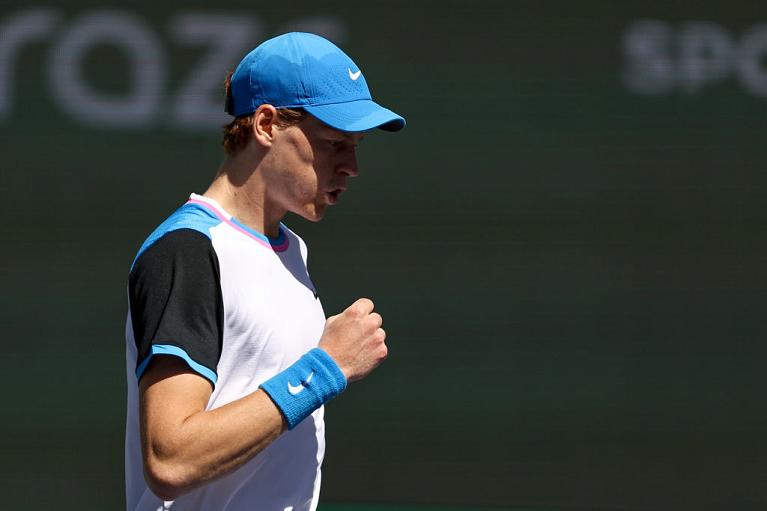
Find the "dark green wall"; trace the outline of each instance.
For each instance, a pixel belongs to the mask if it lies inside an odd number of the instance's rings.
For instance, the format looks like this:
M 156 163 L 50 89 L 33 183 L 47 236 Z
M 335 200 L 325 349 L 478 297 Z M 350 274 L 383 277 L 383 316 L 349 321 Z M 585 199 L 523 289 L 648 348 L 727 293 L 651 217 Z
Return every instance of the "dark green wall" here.
M 203 192 L 221 158 L 216 125 L 182 119 L 175 106 L 180 91 L 197 75 L 210 43 L 178 34 L 185 13 L 209 25 L 224 13 L 250 30 L 251 45 L 305 18 L 331 33 L 363 69 L 376 99 L 408 117 L 404 132 L 371 134 L 360 149 L 361 175 L 324 221 L 316 225 L 291 217 L 286 220 L 310 245 L 310 270 L 331 315 L 361 296 L 373 297 L 385 319 L 391 357 L 377 372 L 328 406 L 328 450 L 324 474 L 323 502 L 516 507 L 591 510 L 763 509 L 767 504 L 767 415 L 764 404 L 765 327 L 767 67 L 767 11 L 756 2 L 302 2 L 270 5 L 236 1 L 214 9 L 201 2 L 134 2 L 112 7 L 149 37 L 150 62 L 161 62 L 166 74 L 147 78 L 150 112 L 89 121 L 73 111 L 79 101 L 52 71 L 65 60 L 64 46 L 103 5 L 85 0 L 41 4 L 13 1 L 0 4 L 0 42 L 9 45 L 11 22 L 43 8 L 22 32 L 30 41 L 11 57 L 0 52 L 6 108 L 0 111 L 0 173 L 2 313 L 4 403 L 0 428 L 4 509 L 122 509 L 125 280 L 132 258 L 147 233 L 193 191 Z M 85 53 L 75 76 L 98 96 L 121 99 L 132 93 L 130 61 L 122 49 L 101 43 Z M 221 101 L 214 93 L 201 102 Z

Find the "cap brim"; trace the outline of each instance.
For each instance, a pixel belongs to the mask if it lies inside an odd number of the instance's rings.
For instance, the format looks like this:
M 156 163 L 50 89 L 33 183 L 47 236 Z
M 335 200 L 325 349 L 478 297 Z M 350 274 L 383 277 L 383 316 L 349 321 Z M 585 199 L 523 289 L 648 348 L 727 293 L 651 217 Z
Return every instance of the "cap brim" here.
M 404 127 L 406 123 L 405 119 L 392 111 L 385 108 L 370 100 L 358 100 L 349 102 L 315 106 L 308 106 L 302 107 L 309 113 L 331 127 L 348 132 L 359 132 L 377 128 L 387 131 L 398 131 Z

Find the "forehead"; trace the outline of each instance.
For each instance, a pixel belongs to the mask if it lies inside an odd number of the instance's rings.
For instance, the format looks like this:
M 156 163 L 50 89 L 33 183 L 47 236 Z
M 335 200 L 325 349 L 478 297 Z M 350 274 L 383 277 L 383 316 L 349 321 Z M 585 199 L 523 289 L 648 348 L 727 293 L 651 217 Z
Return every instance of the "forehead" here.
M 339 130 L 328 125 L 319 120 L 315 117 L 311 115 L 307 115 L 305 119 L 300 124 L 301 129 L 309 136 L 337 139 L 345 139 L 352 143 L 356 144 L 364 138 L 366 132 L 347 132 Z

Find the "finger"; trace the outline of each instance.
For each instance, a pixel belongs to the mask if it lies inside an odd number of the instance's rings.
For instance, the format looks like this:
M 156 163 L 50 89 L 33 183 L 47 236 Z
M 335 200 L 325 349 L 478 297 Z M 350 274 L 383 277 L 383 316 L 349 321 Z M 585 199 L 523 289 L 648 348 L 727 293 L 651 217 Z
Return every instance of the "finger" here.
M 361 315 L 366 315 L 372 312 L 374 308 L 374 304 L 371 299 L 365 298 L 360 298 L 351 305 L 347 310 Z
M 389 350 L 387 345 L 385 344 L 381 344 L 380 353 L 380 358 L 381 362 L 388 357 Z
M 381 315 L 375 312 L 372 312 L 369 316 L 371 319 L 372 324 L 377 328 L 381 327 L 383 322 L 382 317 Z

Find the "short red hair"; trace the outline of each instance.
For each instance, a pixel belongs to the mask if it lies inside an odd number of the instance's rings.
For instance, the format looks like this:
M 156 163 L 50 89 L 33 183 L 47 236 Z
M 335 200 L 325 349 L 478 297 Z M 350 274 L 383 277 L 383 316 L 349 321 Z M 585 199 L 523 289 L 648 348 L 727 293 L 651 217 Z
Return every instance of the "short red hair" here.
M 252 133 L 255 116 L 251 113 L 237 117 L 223 127 L 223 138 L 222 143 L 225 153 L 229 155 L 234 154 L 246 146 Z M 279 108 L 276 124 L 279 128 L 284 128 L 298 124 L 308 115 L 306 111 L 302 109 L 284 108 Z M 225 81 L 226 105 L 232 104 L 231 85 L 232 71 L 227 76 Z

